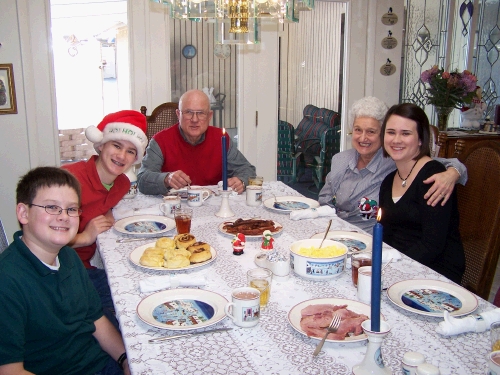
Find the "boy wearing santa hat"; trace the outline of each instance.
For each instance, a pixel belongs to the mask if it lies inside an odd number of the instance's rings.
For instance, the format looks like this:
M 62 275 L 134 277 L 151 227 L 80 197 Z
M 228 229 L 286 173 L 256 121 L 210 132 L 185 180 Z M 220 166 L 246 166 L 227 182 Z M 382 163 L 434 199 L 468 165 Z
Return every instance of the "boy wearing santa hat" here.
M 114 220 L 111 210 L 123 197 L 128 191 L 130 187 L 130 181 L 124 174 L 133 164 L 141 162 L 148 142 L 146 135 L 147 124 L 145 116 L 138 111 L 128 110 L 124 110 L 106 115 L 97 127 L 93 126 L 88 127 L 85 132 L 87 138 L 93 145 L 98 155 L 94 155 L 87 161 L 82 161 L 62 166 L 71 173 L 80 181 L 82 191 L 81 208 L 83 212 L 81 216 L 77 235 L 69 245 L 75 249 L 88 271 L 90 277 L 102 300 L 104 309 L 114 310 L 105 272 L 101 269 L 97 269 L 90 264 L 90 259 L 95 255 L 97 235 L 111 228 L 114 224 Z

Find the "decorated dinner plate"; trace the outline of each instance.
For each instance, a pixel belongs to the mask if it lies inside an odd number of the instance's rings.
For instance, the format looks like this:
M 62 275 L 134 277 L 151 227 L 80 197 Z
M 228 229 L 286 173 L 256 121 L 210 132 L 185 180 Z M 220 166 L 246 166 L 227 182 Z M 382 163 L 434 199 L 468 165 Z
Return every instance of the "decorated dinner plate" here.
M 306 307 L 313 305 L 331 304 L 332 305 L 347 305 L 347 309 L 353 312 L 366 315 L 370 319 L 371 312 L 371 308 L 369 305 L 356 301 L 347 299 L 327 298 L 322 298 L 316 299 L 307 300 L 296 305 L 288 312 L 288 320 L 292 327 L 293 328 L 300 333 L 307 336 L 307 333 L 301 328 L 300 323 L 302 317 L 301 312 Z M 366 334 L 363 333 L 359 335 L 347 337 L 343 340 L 326 339 L 326 341 L 331 342 L 343 343 L 348 342 L 356 342 L 366 340 L 367 338 Z M 309 336 L 309 337 L 320 340 L 323 336 L 319 337 L 313 336 Z M 380 319 L 385 320 L 382 314 Z
M 326 238 L 327 239 L 338 241 L 347 246 L 349 253 L 353 253 L 359 251 L 367 250 L 371 250 L 372 246 L 372 237 L 368 235 L 356 232 L 344 231 L 329 231 Z M 313 239 L 323 239 L 325 232 L 321 232 L 316 234 L 311 237 Z
M 130 253 L 129 257 L 132 263 L 142 268 L 154 270 L 157 270 L 169 272 L 173 272 L 181 270 L 188 270 L 204 266 L 214 261 L 217 256 L 217 252 L 214 248 L 210 247 L 211 255 L 212 253 L 212 258 L 204 262 L 200 263 L 192 264 L 188 266 L 180 268 L 172 269 L 167 268 L 163 267 L 155 267 L 145 266 L 140 263 L 140 259 L 143 253 L 147 248 L 151 247 L 155 247 L 156 241 L 137 247 Z
M 167 196 L 178 195 L 181 200 L 187 200 L 188 196 L 188 191 L 187 193 L 188 188 L 186 186 L 185 188 L 177 189 L 172 189 L 168 192 Z M 209 192 L 209 194 L 208 198 L 210 198 L 214 193 L 211 189 L 203 187 L 201 188 Z
M 316 208 L 320 206 L 319 202 L 309 198 L 304 197 L 288 196 L 283 196 L 279 197 L 266 199 L 263 203 L 265 207 L 274 211 L 284 213 L 288 213 L 292 211 L 301 210 L 311 208 Z
M 396 305 L 408 311 L 423 315 L 439 317 L 443 317 L 443 313 L 446 309 L 452 316 L 462 316 L 472 312 L 478 307 L 478 301 L 476 296 L 461 286 L 437 280 L 412 279 L 396 283 L 389 287 L 387 294 L 390 300 Z
M 164 216 L 154 215 L 138 215 L 124 218 L 115 222 L 114 229 L 121 233 L 131 235 L 136 235 L 144 237 L 153 236 L 157 236 L 168 232 L 175 228 L 175 221 L 172 219 Z
M 213 325 L 225 318 L 224 306 L 229 302 L 225 297 L 210 291 L 199 289 L 182 288 L 161 291 L 153 294 L 143 299 L 137 306 L 137 314 L 142 321 L 152 326 L 166 329 L 182 331 L 202 328 Z
M 232 222 L 236 221 L 235 220 L 232 220 L 228 221 L 224 221 L 224 222 L 220 224 L 218 228 L 221 233 L 231 236 L 235 236 L 236 234 L 231 233 L 227 232 L 228 231 L 223 228 L 225 224 L 225 223 Z M 271 231 L 272 235 L 276 235 L 282 232 L 283 230 L 283 226 L 279 223 L 278 222 L 273 220 L 275 225 L 275 229 Z M 245 234 L 246 239 L 247 238 L 261 238 L 262 236 L 262 232 L 261 234 L 255 235 L 249 235 Z M 243 218 L 243 220 L 249 220 L 252 218 Z M 264 220 L 271 220 L 269 219 L 261 219 Z M 258 220 L 258 218 L 255 219 Z

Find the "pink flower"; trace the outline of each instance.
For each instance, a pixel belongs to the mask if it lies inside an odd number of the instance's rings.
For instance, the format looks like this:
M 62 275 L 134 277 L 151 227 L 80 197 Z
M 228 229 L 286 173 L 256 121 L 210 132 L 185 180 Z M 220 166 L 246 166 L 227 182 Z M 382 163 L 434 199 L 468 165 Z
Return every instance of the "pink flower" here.
M 442 78 L 445 79 L 449 79 L 450 77 L 450 73 L 446 71 L 442 73 Z

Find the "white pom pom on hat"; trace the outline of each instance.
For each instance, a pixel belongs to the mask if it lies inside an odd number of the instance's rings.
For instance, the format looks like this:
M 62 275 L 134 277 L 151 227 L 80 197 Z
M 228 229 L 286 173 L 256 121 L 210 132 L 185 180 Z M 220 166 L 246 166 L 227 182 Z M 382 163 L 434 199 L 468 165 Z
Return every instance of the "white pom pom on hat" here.
M 137 148 L 137 155 L 136 160 L 141 163 L 148 140 L 146 135 L 147 127 L 146 117 L 140 112 L 132 110 L 124 110 L 106 115 L 97 127 L 93 126 L 89 126 L 85 131 L 85 135 L 89 141 L 94 143 L 94 149 L 100 154 L 99 146 L 113 140 L 125 140 L 131 142 Z

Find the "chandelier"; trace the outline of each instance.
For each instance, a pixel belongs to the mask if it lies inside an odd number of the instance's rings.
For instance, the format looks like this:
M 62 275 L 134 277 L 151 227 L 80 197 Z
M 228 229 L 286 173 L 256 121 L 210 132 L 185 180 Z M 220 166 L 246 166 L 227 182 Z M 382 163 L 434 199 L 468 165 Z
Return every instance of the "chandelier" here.
M 183 19 L 198 22 L 204 19 L 215 22 L 215 38 L 217 44 L 258 44 L 260 40 L 260 19 L 273 19 L 279 22 L 299 22 L 299 11 L 309 11 L 314 9 L 314 0 L 150 0 L 170 7 L 170 16 L 174 19 Z

